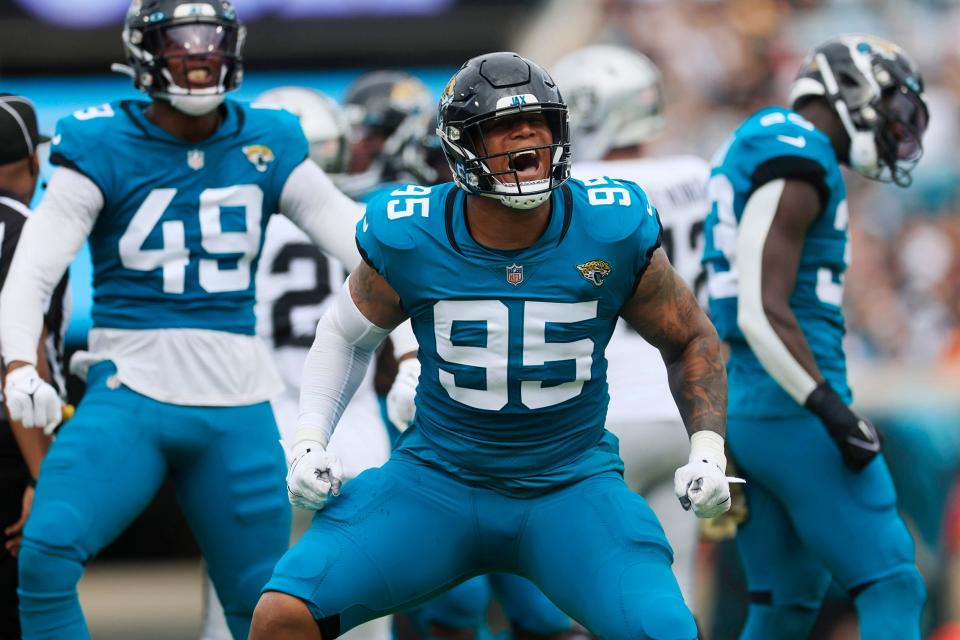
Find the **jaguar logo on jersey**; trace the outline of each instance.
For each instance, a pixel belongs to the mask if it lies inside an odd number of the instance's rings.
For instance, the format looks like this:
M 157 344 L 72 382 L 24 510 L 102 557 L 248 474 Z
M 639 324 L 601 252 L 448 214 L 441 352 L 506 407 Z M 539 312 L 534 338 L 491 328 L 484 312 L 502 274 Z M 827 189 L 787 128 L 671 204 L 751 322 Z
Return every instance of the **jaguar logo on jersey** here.
M 506 267 L 506 279 L 509 284 L 514 285 L 518 285 L 522 283 L 524 279 L 523 265 L 512 264 L 512 265 Z
M 264 145 L 258 144 L 243 147 L 242 150 L 246 157 L 251 162 L 258 172 L 265 172 L 268 168 L 269 164 L 275 160 L 275 156 L 272 149 Z
M 612 269 L 609 263 L 603 260 L 592 260 L 576 266 L 577 269 L 584 278 L 598 287 L 604 283 L 605 279 L 610 273 Z
M 190 168 L 197 171 L 203 168 L 205 164 L 205 158 L 203 150 L 194 149 L 187 152 L 187 163 Z

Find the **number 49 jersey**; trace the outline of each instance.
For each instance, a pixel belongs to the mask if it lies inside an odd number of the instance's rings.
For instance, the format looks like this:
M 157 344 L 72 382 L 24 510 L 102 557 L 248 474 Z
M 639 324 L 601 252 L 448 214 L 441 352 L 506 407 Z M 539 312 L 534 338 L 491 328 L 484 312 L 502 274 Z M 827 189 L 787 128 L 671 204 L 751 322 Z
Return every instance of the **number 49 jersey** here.
M 600 178 L 583 182 L 573 179 L 552 193 L 552 214 L 545 232 L 532 247 L 513 251 L 492 250 L 475 242 L 468 228 L 465 193 L 450 183 L 433 187 L 405 186 L 371 201 L 356 233 L 363 258 L 397 290 L 420 345 L 421 372 L 414 427 L 407 431 L 400 446 L 465 478 L 505 490 L 537 489 L 608 469 L 622 469 L 614 440 L 603 428 L 608 400 L 604 351 L 619 315 L 660 241 L 661 228 L 656 212 L 636 183 Z
M 277 211 L 280 194 L 290 172 L 307 158 L 307 145 L 296 117 L 281 110 L 254 108 L 228 99 L 223 107 L 224 118 L 214 135 L 193 145 L 174 136 L 144 117 L 145 101 L 120 101 L 81 111 L 59 121 L 53 143 L 50 162 L 79 171 L 98 185 L 105 203 L 89 237 L 93 265 L 94 303 L 92 313 L 94 327 L 120 329 L 203 329 L 250 335 L 255 333 L 253 277 L 269 215 Z
M 721 338 L 731 345 L 729 415 L 762 418 L 782 417 L 806 412 L 765 372 L 737 326 L 739 280 L 736 251 L 739 224 L 748 199 L 758 187 L 780 178 L 806 181 L 819 191 L 822 211 L 807 231 L 790 304 L 822 373 L 841 396 L 850 401 L 842 342 L 845 330 L 841 308 L 844 272 L 849 261 L 848 216 L 845 187 L 836 156 L 828 137 L 797 113 L 781 107 L 768 107 L 749 117 L 731 136 L 715 158 L 708 190 L 712 206 L 705 225 L 706 244 L 703 261 L 707 269 L 711 316 Z

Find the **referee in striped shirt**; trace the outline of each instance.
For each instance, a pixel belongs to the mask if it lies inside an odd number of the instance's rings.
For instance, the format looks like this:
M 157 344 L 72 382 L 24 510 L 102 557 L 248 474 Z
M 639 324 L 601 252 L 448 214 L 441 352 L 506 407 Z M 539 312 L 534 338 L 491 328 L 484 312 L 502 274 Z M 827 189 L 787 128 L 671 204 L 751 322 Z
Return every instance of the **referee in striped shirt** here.
M 40 471 L 40 463 L 50 444 L 50 437 L 40 429 L 26 429 L 18 423 L 10 422 L 5 405 L 0 415 L 0 528 L 4 545 L 0 552 L 0 640 L 20 639 L 20 630 L 18 610 L 16 557 L 24 525 L 30 511 L 36 479 Z M 38 182 L 40 165 L 37 147 L 50 139 L 38 133 L 36 114 L 32 104 L 24 97 L 0 93 L 0 289 L 4 284 L 22 229 L 30 212 L 28 205 L 32 199 Z M 69 308 L 66 274 L 63 276 L 51 299 L 44 318 L 45 329 L 38 350 L 38 372 L 63 393 L 64 389 L 62 373 L 63 335 Z

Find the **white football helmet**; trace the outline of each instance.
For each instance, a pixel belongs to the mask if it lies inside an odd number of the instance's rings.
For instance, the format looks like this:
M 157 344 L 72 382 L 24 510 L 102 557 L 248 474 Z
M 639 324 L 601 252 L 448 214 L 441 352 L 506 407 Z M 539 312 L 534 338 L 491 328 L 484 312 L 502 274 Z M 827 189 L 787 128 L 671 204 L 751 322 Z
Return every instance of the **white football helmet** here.
M 262 94 L 255 100 L 255 104 L 282 108 L 296 115 L 299 119 L 306 138 L 310 146 L 310 158 L 326 172 L 334 176 L 345 172 L 349 157 L 350 126 L 343 110 L 335 100 L 320 92 L 306 87 L 288 86 L 270 90 Z
M 565 98 L 570 114 L 572 152 L 574 160 L 600 160 L 612 149 L 643 144 L 657 137 L 665 127 L 663 111 L 663 91 L 660 71 L 646 56 L 629 48 L 612 45 L 594 45 L 577 50 L 565 56 L 554 65 L 552 76 Z

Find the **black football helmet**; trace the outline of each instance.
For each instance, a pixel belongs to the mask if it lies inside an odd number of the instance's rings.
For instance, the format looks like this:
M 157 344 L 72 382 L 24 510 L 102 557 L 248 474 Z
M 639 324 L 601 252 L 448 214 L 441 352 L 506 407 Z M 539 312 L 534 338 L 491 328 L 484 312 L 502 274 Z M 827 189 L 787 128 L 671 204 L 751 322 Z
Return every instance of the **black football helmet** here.
M 347 195 L 359 196 L 382 183 L 397 180 L 399 171 L 397 158 L 403 147 L 419 134 L 421 116 L 430 109 L 432 99 L 430 93 L 420 80 L 406 72 L 379 70 L 366 73 L 356 79 L 347 89 L 344 100 L 344 110 L 352 130 L 351 153 L 348 175 L 340 175 L 337 184 Z
M 436 133 L 437 111 L 433 109 L 421 115 L 418 133 L 405 144 L 399 155 L 399 180 L 405 182 L 409 181 L 420 185 L 429 186 L 451 181 L 453 178 L 439 138 Z
M 447 84 L 439 103 L 437 132 L 456 184 L 469 193 L 496 198 L 511 208 L 531 209 L 546 201 L 552 191 L 562 185 L 570 176 L 570 142 L 568 110 L 558 88 L 548 73 L 538 65 L 512 52 L 500 52 L 482 55 L 468 60 Z M 552 134 L 552 143 L 495 154 L 487 154 L 483 130 L 485 124 L 494 119 L 526 112 L 536 112 L 543 116 Z M 550 168 L 547 179 L 521 182 L 517 171 L 512 169 L 496 172 L 489 168 L 489 159 L 499 156 L 510 156 L 511 163 L 515 155 L 549 148 Z
M 164 99 L 184 113 L 197 116 L 210 112 L 222 103 L 225 94 L 238 88 L 242 80 L 242 50 L 245 38 L 245 27 L 239 23 L 235 10 L 229 0 L 133 0 L 125 20 L 122 36 L 129 66 L 115 65 L 114 69 L 132 76 L 136 87 L 153 98 Z
M 816 97 L 826 99 L 837 114 L 850 139 L 850 148 L 843 160 L 854 170 L 871 179 L 894 183 L 904 188 L 912 182 L 911 173 L 922 155 L 922 138 L 929 121 L 929 111 L 925 100 L 923 80 L 916 66 L 903 50 L 891 42 L 870 35 L 848 34 L 832 39 L 814 49 L 804 62 L 791 89 L 790 100 L 796 109 L 805 100 Z

